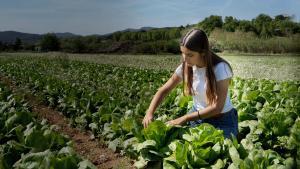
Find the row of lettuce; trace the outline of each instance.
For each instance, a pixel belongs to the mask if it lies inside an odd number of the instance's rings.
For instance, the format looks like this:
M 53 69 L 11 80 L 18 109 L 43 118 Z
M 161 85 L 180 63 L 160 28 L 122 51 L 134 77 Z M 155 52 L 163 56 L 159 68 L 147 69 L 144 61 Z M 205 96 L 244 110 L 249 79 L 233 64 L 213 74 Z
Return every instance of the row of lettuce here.
M 47 124 L 46 120 L 38 121 L 22 98 L 19 96 L 13 95 L 9 89 L 0 82 L 0 161 L 0 169 L 7 169 L 16 168 L 20 169 L 61 168 L 95 169 L 95 166 L 87 160 L 83 160 L 80 156 L 75 153 L 72 147 L 72 142 L 66 137 L 54 131 L 54 127 Z
M 239 139 L 224 139 L 222 132 L 207 124 L 201 125 L 195 128 L 173 126 L 166 126 L 164 122 L 184 114 L 192 105 L 191 97 L 183 97 L 181 87 L 178 87 L 169 94 L 156 112 L 156 120 L 147 129 L 143 129 L 141 121 L 154 93 L 170 76 L 172 72 L 137 69 L 126 67 L 118 67 L 74 61 L 39 58 L 32 60 L 21 57 L 17 58 L 3 59 L 0 63 L 0 71 L 21 86 L 28 88 L 34 94 L 41 98 L 45 103 L 62 112 L 66 116 L 70 118 L 74 126 L 92 130 L 95 136 L 104 138 L 111 149 L 127 155 L 136 160 L 135 166 L 139 168 L 152 166 L 167 168 L 287 168 L 299 168 L 300 164 L 300 83 L 291 81 L 279 82 L 267 80 L 233 78 L 230 88 L 231 98 L 238 110 L 239 118 Z

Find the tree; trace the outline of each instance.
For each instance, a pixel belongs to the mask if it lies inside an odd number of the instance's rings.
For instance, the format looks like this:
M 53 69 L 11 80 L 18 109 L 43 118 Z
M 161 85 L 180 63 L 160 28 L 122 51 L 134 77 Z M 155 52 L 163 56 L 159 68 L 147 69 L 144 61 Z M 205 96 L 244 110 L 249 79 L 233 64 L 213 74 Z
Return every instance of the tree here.
M 122 33 L 120 32 L 116 32 L 112 34 L 112 39 L 115 41 L 119 41 Z
M 286 20 L 291 21 L 292 17 L 291 16 L 283 15 L 282 14 L 280 15 L 275 16 L 275 21 L 282 21 Z
M 176 28 L 172 28 L 172 29 L 168 31 L 169 37 L 169 39 L 164 39 L 167 40 L 172 39 L 176 39 L 181 37 L 180 29 Z
M 216 28 L 222 28 L 223 25 L 222 16 L 212 15 L 206 18 L 201 22 L 197 25 L 201 28 L 208 34 L 214 30 Z
M 43 51 L 58 51 L 60 48 L 60 42 L 59 40 L 54 33 L 49 33 L 45 34 L 42 38 L 40 44 L 42 52 Z
M 273 19 L 268 15 L 264 14 L 261 14 L 259 15 L 254 19 L 252 21 L 254 26 L 256 30 L 256 32 L 259 36 L 260 35 L 264 27 L 265 30 L 270 30 L 271 23 Z
M 5 47 L 5 46 L 4 42 L 3 44 L 1 40 L 0 42 L 0 51 L 4 51 Z
M 20 50 L 22 46 L 22 42 L 20 38 L 16 38 L 14 45 L 14 50 L 16 51 Z
M 233 16 L 226 16 L 225 18 L 225 22 L 223 26 L 223 29 L 229 32 L 235 32 L 236 28 L 238 27 L 239 23 L 237 19 L 232 17 Z
M 165 45 L 165 52 L 176 54 L 180 53 L 180 48 L 178 42 L 177 42 L 173 40 L 169 41 L 168 40 L 166 44 Z
M 300 33 L 300 27 L 299 23 L 296 23 L 292 21 L 293 16 L 283 15 L 277 15 L 276 17 L 275 15 L 274 23 L 273 23 L 275 31 L 275 35 L 280 36 L 287 36 L 291 34 Z
M 261 29 L 260 36 L 262 38 L 266 38 L 264 39 L 269 38 L 272 36 L 272 35 L 270 31 L 269 31 L 267 27 L 263 26 L 262 31 Z
M 72 43 L 71 47 L 72 45 L 72 51 L 75 53 L 80 53 L 84 52 L 86 47 L 85 46 L 83 42 L 82 43 L 82 39 L 81 37 L 77 37 L 73 39 Z
M 30 43 L 24 43 L 22 46 L 23 50 L 28 51 L 34 51 L 35 49 L 35 45 Z
M 239 24 L 237 28 L 238 29 L 244 32 L 250 32 L 251 31 L 255 32 L 255 28 L 253 26 L 250 21 L 246 20 L 241 20 L 240 19 Z

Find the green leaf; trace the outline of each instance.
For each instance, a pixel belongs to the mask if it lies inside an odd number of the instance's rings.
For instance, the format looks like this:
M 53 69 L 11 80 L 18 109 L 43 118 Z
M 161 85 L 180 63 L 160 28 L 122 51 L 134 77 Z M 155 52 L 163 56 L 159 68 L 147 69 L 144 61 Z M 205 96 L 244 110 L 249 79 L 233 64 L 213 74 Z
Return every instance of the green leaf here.
M 163 168 L 166 169 L 178 169 L 179 168 L 176 164 L 176 162 L 174 162 L 167 160 L 164 159 L 163 164 Z
M 249 91 L 244 93 L 242 97 L 242 101 L 248 101 L 255 100 L 258 96 L 260 92 L 256 90 L 257 91 Z
M 138 162 L 137 160 L 134 164 L 134 166 L 139 169 L 145 168 L 146 165 L 147 167 L 148 162 L 149 161 L 147 161 L 143 158 L 140 156 L 138 160 Z
M 90 161 L 86 160 L 83 160 L 85 161 L 81 161 L 79 164 L 78 162 L 78 169 L 97 169 L 97 167 L 93 165 Z
M 220 159 L 219 159 L 214 163 L 216 164 L 211 165 L 211 168 L 214 169 L 221 169 L 225 167 L 225 163 Z
M 155 148 L 157 145 L 155 141 L 153 140 L 147 140 L 142 143 L 139 143 L 137 146 L 136 150 L 139 151 L 141 151 L 143 149 L 155 149 Z
M 112 141 L 109 141 L 108 148 L 109 148 L 115 152 L 116 152 L 117 148 L 121 146 L 121 142 L 122 142 L 121 138 L 117 138 Z
M 189 150 L 189 148 L 188 150 L 189 145 L 186 141 L 184 144 L 179 142 L 177 142 L 176 150 L 175 151 L 176 161 L 177 161 L 179 165 L 183 166 L 186 163 L 187 159 L 187 154 Z
M 237 150 L 234 146 L 231 146 L 229 149 L 229 153 L 232 160 L 235 165 L 238 166 L 240 164 L 241 160 L 239 154 Z
M 156 148 L 159 149 L 159 148 L 164 146 L 166 142 L 167 131 L 169 130 L 169 127 L 166 126 L 165 123 L 164 123 L 160 121 L 155 121 L 151 123 L 150 124 L 147 128 L 146 127 L 143 131 L 144 135 L 147 140 L 154 140 L 156 143 Z

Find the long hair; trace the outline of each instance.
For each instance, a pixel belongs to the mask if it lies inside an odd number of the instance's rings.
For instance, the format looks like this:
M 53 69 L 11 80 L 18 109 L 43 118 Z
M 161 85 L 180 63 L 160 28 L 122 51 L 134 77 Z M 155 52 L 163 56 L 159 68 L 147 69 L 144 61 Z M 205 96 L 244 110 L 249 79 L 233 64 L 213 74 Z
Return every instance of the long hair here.
M 216 92 L 217 88 L 216 84 L 217 84 L 215 75 L 213 67 L 217 65 L 217 64 L 221 62 L 225 62 L 230 68 L 232 72 L 232 69 L 229 63 L 225 60 L 217 55 L 213 52 L 209 50 L 209 44 L 208 39 L 204 31 L 203 31 L 199 29 L 192 29 L 182 37 L 180 45 L 186 47 L 187 49 L 201 53 L 201 57 L 203 54 L 203 58 L 204 64 L 206 68 L 205 76 L 206 84 L 206 101 L 207 105 L 211 105 L 215 103 L 217 98 Z M 189 67 L 185 61 L 182 62 L 183 76 L 183 89 L 184 95 L 194 95 L 194 92 L 192 87 L 193 81 L 193 72 L 192 67 Z

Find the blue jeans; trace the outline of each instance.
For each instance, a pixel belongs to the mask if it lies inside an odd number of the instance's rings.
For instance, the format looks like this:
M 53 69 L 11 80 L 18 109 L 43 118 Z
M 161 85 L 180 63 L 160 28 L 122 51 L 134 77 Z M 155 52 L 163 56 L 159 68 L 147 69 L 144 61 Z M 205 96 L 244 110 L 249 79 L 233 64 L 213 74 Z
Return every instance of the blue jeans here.
M 231 138 L 231 133 L 236 137 L 237 137 L 238 131 L 238 119 L 237 110 L 234 108 L 231 109 L 231 110 L 227 112 L 222 116 L 218 118 L 211 118 L 200 120 L 192 121 L 188 122 L 188 125 L 190 125 L 190 127 L 195 127 L 200 124 L 203 123 L 208 123 L 214 126 L 214 127 L 223 131 L 225 138 Z M 194 106 L 193 106 L 191 110 L 187 113 L 191 113 L 197 111 Z

